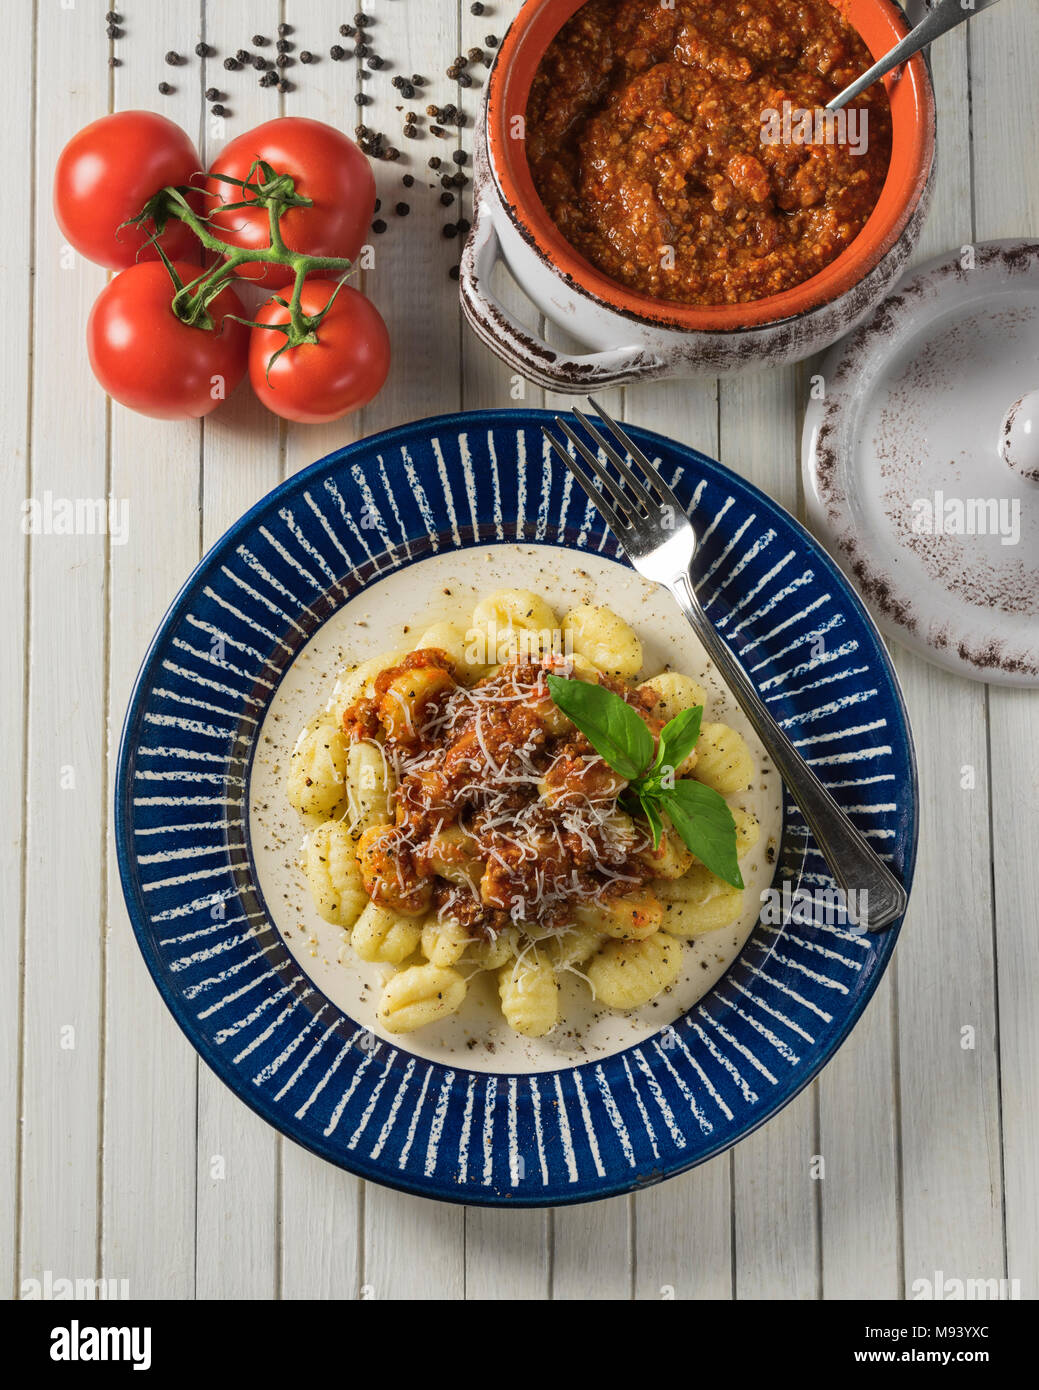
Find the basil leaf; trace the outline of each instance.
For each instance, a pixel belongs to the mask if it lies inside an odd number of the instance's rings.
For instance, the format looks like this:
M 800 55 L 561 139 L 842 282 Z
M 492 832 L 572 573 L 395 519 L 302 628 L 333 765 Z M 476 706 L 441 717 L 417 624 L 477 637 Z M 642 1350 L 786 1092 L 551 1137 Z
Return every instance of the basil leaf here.
M 703 706 L 696 706 L 682 711 L 661 729 L 657 759 L 655 763 L 655 770 L 670 765 L 676 772 L 691 752 L 699 739 L 703 713 Z
M 745 885 L 738 864 L 735 823 L 729 806 L 716 791 L 694 780 L 686 778 L 677 781 L 673 790 L 662 790 L 659 794 L 659 803 L 668 814 L 675 829 L 687 847 L 709 870 L 731 886 L 742 889 Z
M 663 832 L 663 826 L 658 808 L 658 803 L 654 798 L 646 796 L 639 797 L 642 812 L 648 822 L 652 835 L 652 847 L 654 851 L 659 847 Z
M 547 684 L 552 700 L 572 721 L 613 770 L 630 782 L 643 773 L 653 756 L 653 740 L 647 725 L 635 710 L 617 695 L 600 685 L 548 675 Z

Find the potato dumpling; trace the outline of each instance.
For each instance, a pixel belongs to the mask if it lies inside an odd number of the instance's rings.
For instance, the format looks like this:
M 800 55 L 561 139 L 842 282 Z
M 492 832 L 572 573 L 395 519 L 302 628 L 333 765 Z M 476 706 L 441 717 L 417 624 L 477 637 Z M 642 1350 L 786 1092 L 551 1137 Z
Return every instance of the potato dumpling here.
M 340 821 L 327 821 L 310 833 L 305 843 L 303 858 L 303 868 L 317 911 L 328 922 L 346 928 L 352 926 L 369 901 L 358 865 L 357 846 L 345 824 Z
M 737 806 L 730 807 L 735 822 L 737 841 L 737 855 L 740 859 L 751 850 L 758 842 L 760 835 L 760 824 L 754 814 Z
M 598 950 L 587 965 L 585 972 L 599 1002 L 613 1008 L 631 1009 L 648 1002 L 676 981 L 681 971 L 682 949 L 680 942 L 659 933 L 645 940 L 609 941 Z
M 378 1023 L 389 1033 L 410 1032 L 450 1016 L 460 1008 L 466 995 L 466 981 L 457 971 L 430 964 L 409 966 L 392 976 L 383 987 L 377 1012 Z
M 471 939 L 469 931 L 456 921 L 449 918 L 441 922 L 435 914 L 427 918 L 421 929 L 421 950 L 428 961 L 437 966 L 449 966 L 455 964 L 465 953 Z
M 337 726 L 341 726 L 345 712 L 361 698 L 372 698 L 374 694 L 374 681 L 380 673 L 397 665 L 407 654 L 406 650 L 390 650 L 356 665 L 344 667 L 337 676 L 328 708 Z
M 727 884 L 697 861 L 685 875 L 676 880 L 658 881 L 653 885 L 663 903 L 662 931 L 670 935 L 687 939 L 708 933 L 729 925 L 741 916 L 743 904 L 743 891 Z
M 630 626 L 617 614 L 607 607 L 584 604 L 570 610 L 563 618 L 564 643 L 568 638 L 575 653 L 591 662 L 607 675 L 628 680 L 633 679 L 642 667 L 643 657 L 641 642 Z
M 557 643 L 559 622 L 556 614 L 543 598 L 530 590 L 516 589 L 498 589 L 479 602 L 473 612 L 472 626 L 487 635 L 486 665 L 490 666 L 508 661 L 514 655 L 533 655 L 552 650 Z
M 442 651 L 454 664 L 457 676 L 463 681 L 474 682 L 486 674 L 487 668 L 485 662 L 469 659 L 480 654 L 474 651 L 472 644 L 475 635 L 471 630 L 467 632 L 454 623 L 443 621 L 434 624 L 425 630 L 415 645 L 415 650 L 427 650 L 432 649 Z
M 638 893 L 606 899 L 601 903 L 584 905 L 576 909 L 575 916 L 578 922 L 589 926 L 603 934 L 616 938 L 644 939 L 657 931 L 663 918 L 663 908 L 659 899 L 650 889 L 642 889 Z
M 328 718 L 320 717 L 303 728 L 291 755 L 286 792 L 289 802 L 302 816 L 323 818 L 330 817 L 336 810 L 346 793 L 347 785 L 348 746 L 342 733 Z
M 676 879 L 685 874 L 694 862 L 694 857 L 671 825 L 666 815 L 662 813 L 663 829 L 660 841 L 656 849 L 650 845 L 639 853 L 638 858 L 651 869 L 655 877 L 661 879 Z
M 423 726 L 430 712 L 430 707 L 437 697 L 454 689 L 456 683 L 450 673 L 441 667 L 430 665 L 402 671 L 389 681 L 378 702 L 378 715 L 388 735 L 406 747 L 420 742 Z
M 696 750 L 697 760 L 693 774 L 697 780 L 726 796 L 745 790 L 754 778 L 754 763 L 748 745 L 740 733 L 723 723 L 703 723 Z
M 559 991 L 553 968 L 549 962 L 532 954 L 501 967 L 498 978 L 499 995 L 503 1014 L 512 1029 L 527 1037 L 538 1038 L 548 1033 L 558 1021 L 559 1003 Z
M 370 898 L 381 906 L 390 908 L 409 916 L 424 916 L 430 907 L 433 886 L 431 878 L 417 873 L 410 855 L 402 853 L 399 831 L 393 825 L 372 826 L 362 834 L 357 846 L 357 857 L 364 888 Z
M 417 921 L 370 901 L 354 924 L 351 940 L 355 952 L 361 959 L 398 965 L 414 952 L 419 945 L 421 930 Z

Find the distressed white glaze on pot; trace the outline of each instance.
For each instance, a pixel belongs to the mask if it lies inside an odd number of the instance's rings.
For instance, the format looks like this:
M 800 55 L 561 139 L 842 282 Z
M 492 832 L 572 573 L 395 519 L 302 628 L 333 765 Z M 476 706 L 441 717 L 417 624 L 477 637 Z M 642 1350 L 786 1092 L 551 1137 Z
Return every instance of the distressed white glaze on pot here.
M 466 318 L 479 337 L 508 364 L 539 385 L 559 392 L 598 389 L 656 378 L 725 374 L 798 361 L 818 352 L 863 322 L 902 274 L 913 251 L 928 210 L 933 170 L 933 97 L 927 76 L 922 79 L 930 156 L 911 190 L 900 232 L 882 254 L 865 263 L 863 276 L 842 293 L 804 310 L 759 323 L 713 329 L 689 327 L 677 322 L 689 309 L 660 302 L 651 311 L 637 312 L 619 302 L 627 293 L 621 285 L 611 295 L 609 284 L 595 273 L 594 289 L 557 263 L 550 247 L 540 242 L 525 211 L 509 201 L 502 169 L 496 168 L 487 116 L 497 72 L 493 71 L 481 115 L 474 160 L 474 220 L 461 261 L 460 296 Z M 539 312 L 591 350 L 587 353 L 569 353 L 552 345 L 508 311 L 495 294 L 491 281 L 500 260 Z M 531 0 L 525 9 L 542 7 L 548 0 Z M 508 36 L 495 67 L 508 53 Z

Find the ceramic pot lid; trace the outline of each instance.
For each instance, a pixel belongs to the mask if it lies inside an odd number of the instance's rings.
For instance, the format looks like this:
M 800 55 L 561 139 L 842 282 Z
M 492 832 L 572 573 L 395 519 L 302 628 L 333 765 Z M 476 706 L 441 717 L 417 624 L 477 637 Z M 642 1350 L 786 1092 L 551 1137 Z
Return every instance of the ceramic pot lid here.
M 947 253 L 906 276 L 866 323 L 829 352 L 814 383 L 803 435 L 802 460 L 810 525 L 858 587 L 884 631 L 939 665 L 982 681 L 1039 686 L 1039 242 L 999 240 Z

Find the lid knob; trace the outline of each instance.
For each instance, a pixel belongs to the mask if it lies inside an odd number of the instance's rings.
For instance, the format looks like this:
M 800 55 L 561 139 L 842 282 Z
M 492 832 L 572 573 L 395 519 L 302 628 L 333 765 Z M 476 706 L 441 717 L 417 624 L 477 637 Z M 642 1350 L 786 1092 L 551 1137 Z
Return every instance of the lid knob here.
M 1001 428 L 999 444 L 999 453 L 1005 463 L 1027 481 L 1039 484 L 1039 389 L 1026 394 L 1011 405 L 1004 418 Z

